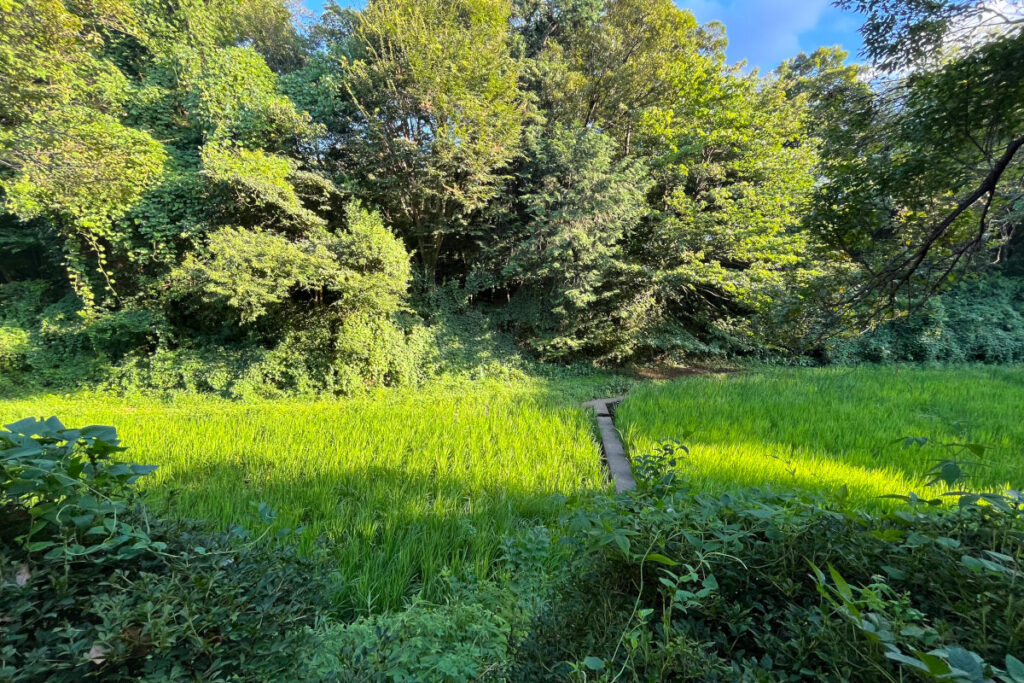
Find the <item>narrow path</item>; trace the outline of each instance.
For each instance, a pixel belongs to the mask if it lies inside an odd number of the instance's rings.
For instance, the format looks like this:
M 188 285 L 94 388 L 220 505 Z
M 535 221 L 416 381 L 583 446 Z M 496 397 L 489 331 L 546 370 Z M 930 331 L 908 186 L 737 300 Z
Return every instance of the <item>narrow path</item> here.
M 584 403 L 585 407 L 592 408 L 595 412 L 600 432 L 605 459 L 615 486 L 616 493 L 634 489 L 636 485 L 625 449 L 614 423 L 612 406 L 622 401 L 624 397 L 614 397 L 594 400 Z

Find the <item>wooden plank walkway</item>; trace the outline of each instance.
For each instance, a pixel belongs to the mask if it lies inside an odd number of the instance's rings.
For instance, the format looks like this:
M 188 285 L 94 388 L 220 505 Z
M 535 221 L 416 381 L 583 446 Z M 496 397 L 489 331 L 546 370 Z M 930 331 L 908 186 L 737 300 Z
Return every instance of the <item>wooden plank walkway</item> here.
M 615 486 L 616 493 L 635 489 L 636 485 L 625 449 L 614 423 L 612 406 L 622 401 L 623 396 L 593 400 L 583 405 L 594 410 L 599 428 L 606 463 Z

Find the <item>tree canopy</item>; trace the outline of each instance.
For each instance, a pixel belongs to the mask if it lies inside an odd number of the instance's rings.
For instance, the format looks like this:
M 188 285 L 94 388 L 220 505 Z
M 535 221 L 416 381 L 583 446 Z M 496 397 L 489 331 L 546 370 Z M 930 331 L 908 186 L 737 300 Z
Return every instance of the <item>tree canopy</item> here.
M 826 355 L 831 341 L 922 309 L 934 297 L 973 277 L 1020 277 L 1018 226 L 1024 213 L 1024 21 L 1020 12 L 948 0 L 841 0 L 836 4 L 864 16 L 865 65 L 835 46 L 794 56 L 766 75 L 726 61 L 727 27 L 701 23 L 671 0 L 371 0 L 359 11 L 330 4 L 315 22 L 300 26 L 283 0 L 155 2 L 151 0 L 4 0 L 0 5 L 0 241 L 0 345 L 5 364 L 50 382 L 154 373 L 156 365 L 199 367 L 228 363 L 233 381 L 212 388 L 226 392 L 337 389 L 408 381 L 429 365 L 442 290 L 461 314 L 484 315 L 490 328 L 545 359 L 613 363 L 683 354 Z

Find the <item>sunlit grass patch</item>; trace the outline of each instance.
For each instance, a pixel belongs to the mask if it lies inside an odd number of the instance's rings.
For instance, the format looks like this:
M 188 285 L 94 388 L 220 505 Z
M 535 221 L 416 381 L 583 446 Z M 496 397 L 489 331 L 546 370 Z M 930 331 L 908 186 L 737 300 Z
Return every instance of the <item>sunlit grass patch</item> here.
M 726 376 L 690 378 L 667 384 L 642 386 L 629 394 L 615 416 L 630 453 L 647 452 L 661 439 L 678 438 L 691 447 L 691 454 L 679 464 L 690 478 L 711 492 L 744 486 L 800 487 L 837 494 L 845 489 L 855 503 L 870 506 L 879 504 L 878 496 L 911 492 L 934 497 L 949 489 L 944 484 L 928 487 L 928 471 L 939 461 L 954 455 L 979 464 L 965 466 L 971 487 L 989 489 L 1024 485 L 1024 367 L 927 369 L 889 366 L 848 369 L 781 369 Z M 956 453 L 938 444 L 970 443 L 985 446 L 982 458 L 962 449 Z M 923 446 L 893 442 L 909 436 L 929 438 Z
M 589 416 L 562 396 L 551 396 L 543 384 L 474 382 L 411 392 L 386 391 L 368 397 L 331 401 L 284 401 L 241 403 L 189 396 L 168 402 L 88 396 L 0 401 L 2 423 L 26 416 L 57 415 L 68 425 L 109 424 L 116 426 L 132 460 L 162 466 L 146 485 L 155 505 L 167 504 L 173 514 L 209 519 L 222 526 L 236 524 L 259 526 L 256 505 L 263 501 L 278 513 L 275 527 L 303 527 L 303 544 L 322 536 L 330 546 L 345 587 L 342 603 L 354 609 L 375 611 L 395 607 L 413 593 L 439 598 L 444 571 L 486 576 L 502 538 L 529 519 L 551 519 L 573 493 L 607 486 Z

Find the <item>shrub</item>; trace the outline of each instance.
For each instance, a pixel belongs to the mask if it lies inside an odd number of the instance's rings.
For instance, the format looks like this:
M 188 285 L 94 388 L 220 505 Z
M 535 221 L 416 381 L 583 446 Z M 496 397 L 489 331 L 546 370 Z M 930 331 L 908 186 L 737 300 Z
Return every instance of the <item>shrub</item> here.
M 0 645 L 0 679 L 16 681 L 71 681 L 94 675 L 109 680 L 300 680 L 317 641 L 311 630 L 323 609 L 318 607 L 331 587 L 312 559 L 301 559 L 286 545 L 271 545 L 239 528 L 215 534 L 189 524 L 162 522 L 131 498 L 131 484 L 156 468 L 124 463 L 112 457 L 121 450 L 114 428 L 96 426 L 69 430 L 53 417 L 45 421 L 26 419 L 0 430 Z
M 109 377 L 112 368 L 129 354 L 153 350 L 166 333 L 166 323 L 158 311 L 134 308 L 111 311 L 98 309 L 84 310 L 80 298 L 42 281 L 25 281 L 0 285 L 0 368 L 18 383 L 65 389 L 79 383 L 100 382 Z
M 413 683 L 428 681 L 457 683 L 485 678 L 490 667 L 506 658 L 508 646 L 508 624 L 485 606 L 474 602 L 456 602 L 441 606 L 416 605 L 394 614 L 371 616 L 336 629 L 325 637 L 325 644 L 338 659 L 332 658 L 324 669 L 331 671 L 343 670 L 347 680 Z
M 942 296 L 930 300 L 923 309 L 909 317 L 891 322 L 864 336 L 832 344 L 825 354 L 830 361 L 842 363 L 873 362 L 963 362 L 1012 363 L 1024 360 L 1024 279 L 1000 275 L 964 281 Z
M 352 205 L 347 208 L 347 227 L 332 233 L 322 226 L 298 237 L 249 228 L 223 228 L 210 234 L 205 252 L 191 254 L 168 279 L 166 302 L 136 300 L 115 310 L 84 306 L 80 297 L 38 281 L 0 285 L 0 370 L 6 371 L 2 382 L 65 390 L 76 385 L 104 385 L 122 392 L 136 390 L 211 392 L 235 398 L 327 393 L 350 394 L 368 387 L 415 385 L 426 372 L 429 332 L 404 308 L 410 273 L 409 256 L 401 242 L 385 228 L 379 216 Z
M 225 397 L 234 396 L 236 384 L 250 366 L 261 358 L 266 352 L 243 345 L 236 344 L 219 347 L 205 346 L 197 348 L 187 346 L 171 349 L 162 346 L 151 352 L 137 352 L 126 357 L 112 373 L 106 384 L 120 393 L 142 390 L 165 392 L 215 393 Z
M 718 496 L 691 493 L 672 471 L 670 461 L 686 452 L 670 445 L 638 463 L 639 490 L 611 498 L 597 497 L 574 517 L 577 556 L 584 558 L 562 595 L 539 620 L 521 648 L 515 678 L 556 681 L 572 675 L 581 680 L 900 680 L 914 674 L 954 680 L 1020 681 L 1021 663 L 1013 657 L 1024 647 L 1024 603 L 1016 587 L 1024 567 L 1024 496 L 1016 492 L 984 499 L 966 495 L 955 510 L 936 513 L 911 509 L 876 515 L 852 512 L 802 494 L 753 490 Z
M 25 369 L 27 362 L 27 351 L 29 347 L 29 334 L 27 330 L 11 325 L 0 325 L 0 372 L 5 373 L 21 372 Z

